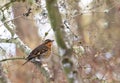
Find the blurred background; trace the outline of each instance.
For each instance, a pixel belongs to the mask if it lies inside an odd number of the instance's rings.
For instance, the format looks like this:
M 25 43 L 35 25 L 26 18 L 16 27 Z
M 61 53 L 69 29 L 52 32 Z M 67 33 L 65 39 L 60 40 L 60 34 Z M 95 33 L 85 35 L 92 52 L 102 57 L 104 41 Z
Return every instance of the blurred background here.
M 120 0 L 57 0 L 59 9 L 62 19 L 64 26 L 63 30 L 67 33 L 66 37 L 71 40 L 70 42 L 74 52 L 73 51 L 74 62 L 83 83 L 120 83 L 120 57 L 119 59 L 120 51 L 120 43 L 119 45 L 120 39 L 120 22 L 119 24 L 120 18 Z M 54 31 L 52 30 L 48 16 L 48 13 L 46 7 L 46 2 L 42 0 L 4 0 L 0 2 L 0 56 L 0 60 L 8 58 L 20 57 L 27 56 L 25 52 L 19 48 L 19 43 L 14 42 L 14 38 L 19 38 L 25 45 L 32 49 L 33 49 L 40 44 L 47 38 L 56 40 L 55 39 Z M 20 66 L 26 61 L 22 59 L 15 59 L 17 60 L 0 61 L 0 76 L 1 76 L 0 80 L 2 80 L 0 83 L 46 83 L 46 79 L 41 72 L 40 73 L 36 66 L 31 63 L 26 64 L 25 66 Z M 48 61 L 46 61 L 54 77 L 54 81 L 51 83 L 68 83 L 64 72 L 61 66 L 61 61 L 57 48 L 58 48 L 56 42 L 54 42 L 52 48 L 52 52 L 51 56 Z

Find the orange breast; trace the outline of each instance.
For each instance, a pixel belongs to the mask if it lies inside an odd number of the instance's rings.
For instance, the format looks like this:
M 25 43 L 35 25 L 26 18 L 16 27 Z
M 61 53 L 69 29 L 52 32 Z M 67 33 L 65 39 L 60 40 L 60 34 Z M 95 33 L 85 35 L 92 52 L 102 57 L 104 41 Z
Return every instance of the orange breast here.
M 50 50 L 51 48 L 52 42 L 48 43 L 46 45 Z

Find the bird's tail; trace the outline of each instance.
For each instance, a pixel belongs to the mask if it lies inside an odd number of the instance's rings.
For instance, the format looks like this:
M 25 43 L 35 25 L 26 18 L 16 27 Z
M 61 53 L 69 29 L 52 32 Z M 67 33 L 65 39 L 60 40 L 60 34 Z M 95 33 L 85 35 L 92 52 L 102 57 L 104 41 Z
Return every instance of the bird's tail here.
M 21 65 L 23 66 L 30 61 L 28 60 Z
M 22 65 L 22 66 L 29 62 L 33 57 L 29 57 L 29 55 L 26 59 L 26 60 Z

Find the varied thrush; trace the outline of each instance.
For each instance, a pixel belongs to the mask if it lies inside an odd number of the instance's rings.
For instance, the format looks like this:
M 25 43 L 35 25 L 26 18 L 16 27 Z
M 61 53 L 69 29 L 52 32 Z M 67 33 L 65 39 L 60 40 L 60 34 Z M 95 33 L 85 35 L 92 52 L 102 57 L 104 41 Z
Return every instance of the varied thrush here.
M 44 59 L 48 58 L 51 54 L 51 46 L 54 40 L 46 39 L 43 43 L 31 51 L 31 52 L 27 58 L 26 56 L 26 60 L 28 60 L 22 65 L 24 65 L 31 60 L 37 57 L 39 59 Z

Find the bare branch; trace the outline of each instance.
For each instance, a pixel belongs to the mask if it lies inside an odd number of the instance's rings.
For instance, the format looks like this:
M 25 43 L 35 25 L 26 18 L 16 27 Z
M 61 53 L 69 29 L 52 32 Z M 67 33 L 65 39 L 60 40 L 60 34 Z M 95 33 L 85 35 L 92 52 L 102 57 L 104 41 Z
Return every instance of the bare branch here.
M 74 75 L 74 72 L 75 70 L 73 62 L 71 59 L 72 54 L 72 50 L 71 46 L 68 46 L 68 48 L 66 42 L 68 42 L 71 40 L 66 40 L 65 42 L 66 34 L 64 30 L 61 16 L 59 12 L 59 10 L 57 4 L 57 0 L 46 0 L 46 4 L 48 12 L 49 17 L 51 24 L 52 27 L 54 32 L 55 32 L 55 36 L 56 36 L 57 43 L 60 49 L 59 50 L 60 54 L 59 55 L 63 57 L 61 57 L 62 59 L 62 66 L 67 78 L 69 83 L 76 83 L 74 82 L 78 83 L 79 81 L 77 73 L 75 77 Z
M 29 54 L 31 50 L 26 44 L 24 44 L 22 40 L 18 37 L 14 38 L 14 35 L 18 36 L 17 35 L 12 28 L 11 29 L 7 23 L 10 21 L 6 22 L 3 22 L 8 18 L 5 18 L 2 20 L 4 25 L 10 33 L 11 33 L 12 37 L 11 39 L 0 39 L 0 43 L 4 42 L 5 43 L 15 43 L 17 47 L 23 51 L 26 55 L 30 55 Z M 50 79 L 51 81 L 52 75 L 48 67 L 49 66 L 42 66 L 43 64 L 40 65 L 39 63 L 39 65 L 34 63 L 34 62 L 31 61 L 33 64 L 37 66 L 40 71 L 41 73 L 42 71 L 42 73 L 46 78 L 49 83 Z M 26 58 L 8 58 L 10 59 L 5 59 L 1 60 L 1 62 L 11 60 L 18 60 L 18 59 L 22 60 Z M 16 19 L 23 16 L 24 15 L 20 16 L 16 18 L 14 19 Z
M 11 4 L 15 2 L 17 0 L 11 0 L 11 1 L 7 3 L 1 7 L 0 8 L 1 11 L 3 8 L 9 8 Z
M 12 60 L 25 60 L 25 57 L 16 57 L 12 58 L 8 58 L 0 60 L 0 62 L 2 62 Z

